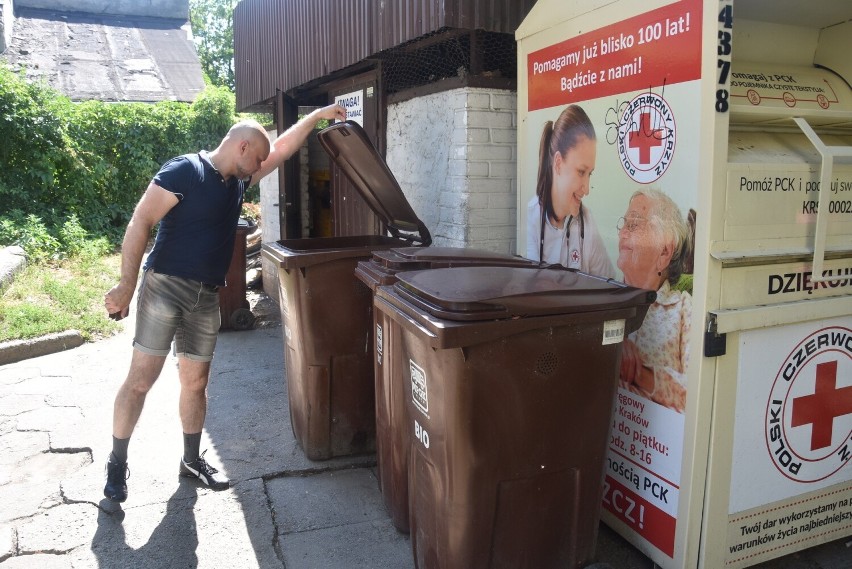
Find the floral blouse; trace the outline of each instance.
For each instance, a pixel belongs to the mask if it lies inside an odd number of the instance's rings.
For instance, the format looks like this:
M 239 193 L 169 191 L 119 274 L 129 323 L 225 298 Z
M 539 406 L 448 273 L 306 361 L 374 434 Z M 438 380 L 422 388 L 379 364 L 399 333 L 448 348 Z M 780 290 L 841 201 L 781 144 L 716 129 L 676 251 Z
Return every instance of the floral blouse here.
M 631 385 L 631 390 L 660 404 L 682 413 L 685 407 L 687 388 L 687 380 L 686 367 L 689 360 L 689 338 L 691 323 L 692 299 L 689 293 L 671 289 L 667 280 L 657 292 L 657 299 L 649 308 L 642 327 L 628 337 L 636 344 L 641 356 L 643 365 L 653 370 L 655 382 L 654 390 L 650 393 Z

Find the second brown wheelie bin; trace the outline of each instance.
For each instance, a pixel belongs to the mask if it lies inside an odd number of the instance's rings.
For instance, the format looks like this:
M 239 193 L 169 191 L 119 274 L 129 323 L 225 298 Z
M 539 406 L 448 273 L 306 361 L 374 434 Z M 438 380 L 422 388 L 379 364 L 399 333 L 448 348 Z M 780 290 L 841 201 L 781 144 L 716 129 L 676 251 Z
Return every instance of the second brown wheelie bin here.
M 408 466 L 410 442 L 407 429 L 408 413 L 405 396 L 397 360 L 384 357 L 394 351 L 399 339 L 400 330 L 386 314 L 377 310 L 373 312 L 374 345 L 377 475 L 384 503 L 397 530 L 408 534 L 409 528 L 408 501 Z M 518 256 L 471 248 L 443 247 L 408 247 L 375 251 L 369 261 L 359 261 L 355 275 L 374 292 L 377 286 L 394 284 L 397 273 L 411 270 L 468 266 L 502 266 L 537 267 L 539 263 Z
M 387 357 L 397 359 L 406 391 L 411 442 L 409 489 L 411 540 L 415 564 L 420 569 L 481 569 L 503 567 L 517 569 L 575 569 L 589 562 L 594 554 L 601 503 L 604 461 L 624 336 L 639 328 L 656 293 L 561 268 L 468 267 L 397 273 L 397 284 L 377 288 L 374 306 L 402 328 L 398 344 Z
M 372 296 L 370 290 L 354 276 L 357 263 L 370 258 L 373 251 L 417 244 L 424 246 L 431 244 L 431 234 L 414 212 L 386 164 L 357 123 L 347 121 L 333 125 L 317 133 L 320 143 L 382 221 L 390 235 L 375 235 L 281 240 L 263 245 L 262 254 L 279 266 L 279 299 L 284 330 L 285 363 L 291 423 L 295 437 L 309 459 L 321 460 L 337 456 L 374 452 L 375 448 L 375 412 L 372 356 Z
M 254 325 L 255 319 L 246 296 L 246 266 L 247 234 L 257 228 L 255 223 L 248 219 L 240 218 L 237 227 L 234 248 L 231 261 L 225 278 L 226 284 L 219 289 L 221 330 L 247 330 Z

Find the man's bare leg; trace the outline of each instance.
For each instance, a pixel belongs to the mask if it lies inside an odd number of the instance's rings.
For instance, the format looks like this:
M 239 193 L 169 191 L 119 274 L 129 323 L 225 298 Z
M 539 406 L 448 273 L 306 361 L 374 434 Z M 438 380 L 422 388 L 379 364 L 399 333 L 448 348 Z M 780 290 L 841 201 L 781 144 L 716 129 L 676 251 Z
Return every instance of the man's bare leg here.
M 107 480 L 103 495 L 114 502 L 124 502 L 127 497 L 127 450 L 130 438 L 141 414 L 148 393 L 158 378 L 165 362 L 165 356 L 155 356 L 133 349 L 130 369 L 124 382 L 119 389 L 114 402 L 113 431 L 113 450 L 107 464 Z
M 182 356 L 179 360 L 179 374 L 181 385 L 179 411 L 184 434 L 184 454 L 180 467 L 180 475 L 196 478 L 208 487 L 217 490 L 222 490 L 229 487 L 229 481 L 220 475 L 216 469 L 210 466 L 199 452 L 201 436 L 205 421 L 207 406 L 207 387 L 209 379 L 210 362 L 199 362 Z

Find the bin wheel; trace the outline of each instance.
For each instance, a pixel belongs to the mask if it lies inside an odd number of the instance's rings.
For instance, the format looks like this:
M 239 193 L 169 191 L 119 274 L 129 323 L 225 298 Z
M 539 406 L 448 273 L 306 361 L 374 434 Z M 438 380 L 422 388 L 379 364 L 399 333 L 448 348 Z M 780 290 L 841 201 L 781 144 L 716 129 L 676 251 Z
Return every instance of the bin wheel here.
M 250 310 L 246 308 L 239 308 L 232 312 L 230 319 L 230 324 L 233 329 L 238 330 L 248 330 L 254 325 L 256 318 Z

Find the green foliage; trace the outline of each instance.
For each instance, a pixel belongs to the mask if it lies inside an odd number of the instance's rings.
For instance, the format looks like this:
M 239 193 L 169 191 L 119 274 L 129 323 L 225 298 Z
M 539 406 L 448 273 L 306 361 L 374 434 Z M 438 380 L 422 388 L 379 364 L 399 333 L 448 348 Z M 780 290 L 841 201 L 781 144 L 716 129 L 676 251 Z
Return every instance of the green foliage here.
M 131 103 L 112 104 L 96 101 L 74 103 L 44 85 L 29 83 L 0 63 L 0 165 L 4 174 L 0 180 L 0 246 L 20 244 L 34 261 L 70 255 L 96 254 L 119 242 L 136 204 L 159 166 L 171 157 L 205 148 L 214 149 L 234 121 L 234 96 L 225 88 L 208 87 L 190 104 L 169 101 L 155 104 Z
M 235 102 L 235 97 L 227 88 L 209 86 L 197 96 L 190 109 L 191 122 L 190 126 L 193 138 L 190 142 L 194 148 L 213 148 L 220 140 L 234 123 L 237 118 L 234 114 Z
M 224 87 L 234 92 L 235 88 L 234 67 L 234 56 L 233 11 L 239 0 L 190 0 L 190 22 L 201 64 L 206 76 L 213 85 Z
M 3 292 L 0 298 L 0 341 L 31 338 L 77 328 L 86 340 L 111 334 L 120 329 L 121 325 L 109 319 L 103 307 L 103 295 L 118 279 L 120 256 L 116 255 L 95 257 L 77 257 L 56 263 L 29 264 Z
M 673 288 L 676 290 L 688 292 L 690 294 L 692 294 L 693 288 L 693 274 L 682 274 L 677 282 Z
M 57 238 L 53 236 L 40 218 L 33 214 L 26 214 L 20 210 L 12 210 L 8 216 L 0 216 L 0 245 L 6 245 L 15 244 L 21 246 L 27 253 L 31 261 L 39 262 L 59 256 L 60 244 Z
M 59 240 L 62 246 L 62 250 L 66 252 L 69 256 L 88 259 L 95 258 L 105 255 L 111 250 L 111 242 L 105 236 L 97 237 L 93 237 L 80 224 L 76 214 L 72 214 L 62 225 L 59 229 Z

